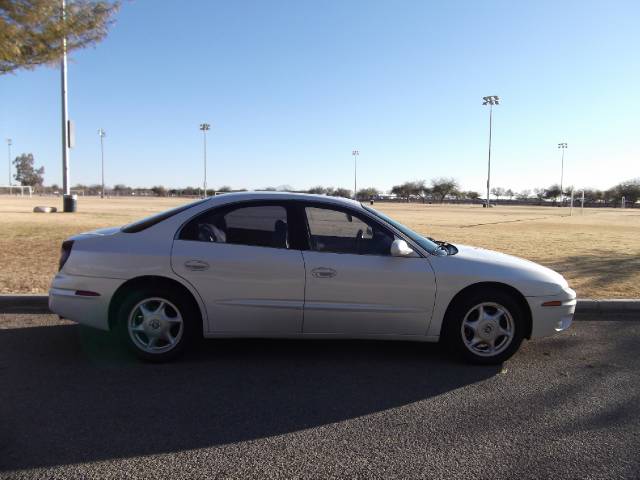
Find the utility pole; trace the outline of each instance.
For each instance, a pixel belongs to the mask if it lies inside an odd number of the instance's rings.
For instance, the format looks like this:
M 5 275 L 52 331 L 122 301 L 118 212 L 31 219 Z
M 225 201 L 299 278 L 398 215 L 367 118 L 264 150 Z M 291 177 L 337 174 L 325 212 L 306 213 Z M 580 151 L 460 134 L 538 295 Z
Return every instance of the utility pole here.
M 494 95 L 483 97 L 483 105 L 489 105 L 490 107 L 489 137 L 488 160 L 487 192 L 486 201 L 486 208 L 490 207 L 490 186 L 491 164 L 491 153 L 492 131 L 492 107 L 495 105 L 499 105 L 500 100 L 498 96 Z
M 103 140 L 106 135 L 105 129 L 99 128 L 97 132 L 100 138 L 101 152 L 101 186 L 102 184 L 101 193 L 101 198 L 104 198 L 105 194 L 105 189 L 104 166 L 104 149 Z
M 203 133 L 204 160 L 204 171 L 203 190 L 204 188 L 203 194 L 203 198 L 207 198 L 207 150 L 206 133 L 210 128 L 210 124 L 206 123 L 202 123 L 199 128 Z

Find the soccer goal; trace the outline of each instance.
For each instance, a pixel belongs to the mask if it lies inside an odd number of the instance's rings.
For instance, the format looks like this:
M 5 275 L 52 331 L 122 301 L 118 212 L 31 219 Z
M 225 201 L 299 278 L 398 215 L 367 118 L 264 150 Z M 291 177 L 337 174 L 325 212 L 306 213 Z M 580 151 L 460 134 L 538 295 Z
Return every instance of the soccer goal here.
M 33 188 L 32 186 L 12 185 L 0 185 L 0 193 L 7 193 L 10 195 L 17 194 L 18 190 L 20 192 L 20 196 L 24 196 L 26 190 L 30 198 L 32 196 Z

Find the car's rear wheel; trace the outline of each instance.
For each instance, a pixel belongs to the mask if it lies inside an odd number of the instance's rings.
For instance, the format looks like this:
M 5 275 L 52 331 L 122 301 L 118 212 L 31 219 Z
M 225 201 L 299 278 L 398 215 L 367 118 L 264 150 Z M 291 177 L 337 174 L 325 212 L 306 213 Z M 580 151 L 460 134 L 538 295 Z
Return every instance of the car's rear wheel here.
M 454 353 L 468 361 L 479 364 L 497 364 L 503 362 L 512 356 L 518 349 L 523 341 L 526 322 L 524 312 L 518 301 L 504 291 L 484 289 L 470 293 L 452 305 L 446 315 L 443 334 L 444 339 Z
M 121 337 L 132 351 L 139 357 L 145 360 L 159 362 L 170 360 L 182 353 L 186 346 L 192 340 L 197 315 L 191 303 L 183 296 L 170 291 L 149 289 L 130 292 L 118 308 L 117 317 L 117 327 Z

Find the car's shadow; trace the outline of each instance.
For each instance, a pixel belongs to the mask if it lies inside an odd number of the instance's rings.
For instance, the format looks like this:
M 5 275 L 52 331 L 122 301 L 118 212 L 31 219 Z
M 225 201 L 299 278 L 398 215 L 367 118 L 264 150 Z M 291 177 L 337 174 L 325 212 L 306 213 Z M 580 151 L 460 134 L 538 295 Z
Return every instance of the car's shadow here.
M 422 400 L 489 378 L 497 373 L 498 367 L 474 367 L 452 361 L 439 346 L 413 343 L 336 341 L 270 341 L 244 340 L 206 341 L 196 350 L 175 363 L 158 365 L 139 363 L 115 344 L 108 335 L 71 325 L 0 330 L 0 470 L 9 470 L 178 451 L 266 437 L 345 420 Z

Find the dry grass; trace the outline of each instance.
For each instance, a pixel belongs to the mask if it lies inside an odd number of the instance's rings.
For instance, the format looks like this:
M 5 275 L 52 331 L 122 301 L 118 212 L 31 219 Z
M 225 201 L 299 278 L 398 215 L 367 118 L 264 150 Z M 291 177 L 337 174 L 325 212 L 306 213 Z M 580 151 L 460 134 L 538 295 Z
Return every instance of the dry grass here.
M 565 276 L 581 297 L 602 298 L 640 298 L 640 210 L 586 209 L 582 216 L 578 208 L 570 218 L 568 208 L 538 207 L 499 207 L 487 210 L 477 206 L 452 206 L 388 203 L 375 206 L 419 232 L 450 241 L 480 246 L 527 258 L 555 269 Z M 185 202 L 185 199 L 132 198 L 101 200 L 97 198 L 79 198 L 80 212 L 73 214 L 36 214 L 30 212 L 35 205 L 60 205 L 60 199 L 44 198 L 21 198 L 2 196 L 0 200 L 0 264 L 0 293 L 46 292 L 56 270 L 61 240 L 73 234 L 105 226 L 120 225 Z

